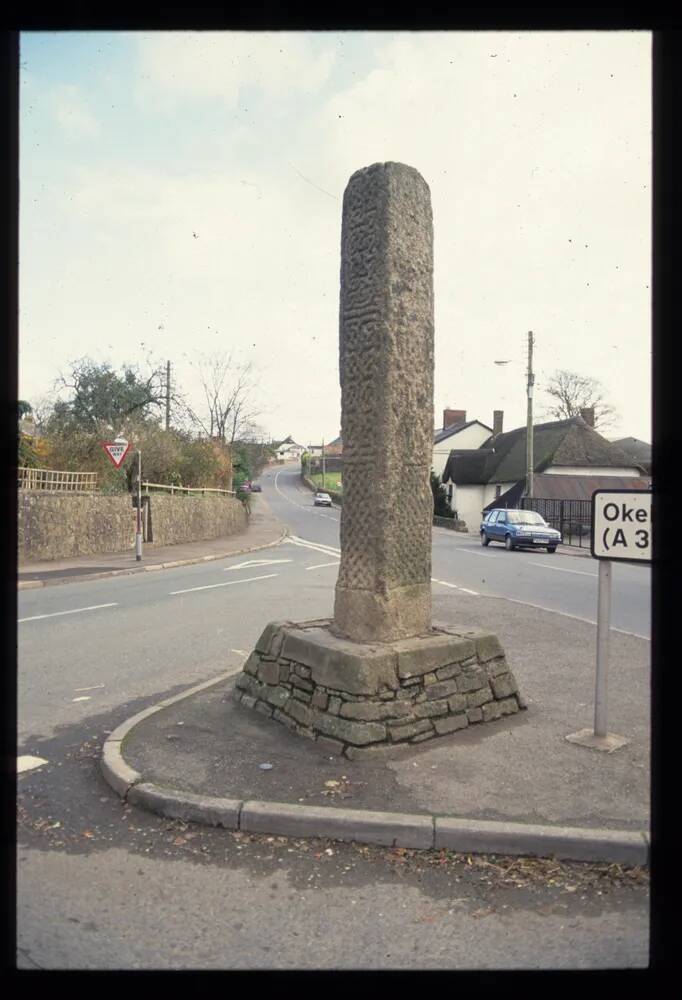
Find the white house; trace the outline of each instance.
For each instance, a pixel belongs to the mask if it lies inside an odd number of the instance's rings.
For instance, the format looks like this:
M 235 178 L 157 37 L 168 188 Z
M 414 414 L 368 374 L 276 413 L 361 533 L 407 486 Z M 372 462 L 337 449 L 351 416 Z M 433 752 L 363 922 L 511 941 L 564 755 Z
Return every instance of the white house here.
M 596 488 L 646 488 L 649 481 L 641 467 L 619 448 L 606 440 L 581 416 L 533 426 L 533 464 L 534 478 L 533 495 L 538 497 L 585 498 Z M 451 505 L 460 520 L 465 520 L 469 532 L 478 533 L 483 509 L 499 498 L 501 506 L 515 507 L 525 492 L 526 464 L 526 426 L 492 436 L 477 449 L 452 449 L 443 474 L 443 481 L 451 495 Z
M 299 459 L 306 449 L 302 446 L 298 444 L 289 436 L 277 446 L 277 460 L 282 461 L 293 459 Z
M 466 421 L 466 410 L 455 410 L 447 408 L 443 413 L 443 428 L 434 432 L 434 440 L 432 456 L 432 471 L 442 480 L 444 469 L 452 449 L 477 449 L 494 433 L 493 429 L 478 420 Z M 500 425 L 499 429 L 501 432 L 501 411 L 494 411 L 500 414 Z

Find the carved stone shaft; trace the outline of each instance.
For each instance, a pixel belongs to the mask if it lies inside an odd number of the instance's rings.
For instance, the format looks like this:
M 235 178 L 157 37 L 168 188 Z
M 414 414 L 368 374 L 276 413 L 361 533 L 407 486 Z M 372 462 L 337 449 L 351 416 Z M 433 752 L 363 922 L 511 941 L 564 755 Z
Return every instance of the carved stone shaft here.
M 359 170 L 350 177 L 344 196 L 342 230 L 340 320 L 340 378 L 342 391 L 343 501 L 341 516 L 341 561 L 336 589 L 333 631 L 359 642 L 387 642 L 424 633 L 431 627 L 431 535 L 433 503 L 429 479 L 433 429 L 433 229 L 429 187 L 416 170 L 400 163 L 384 163 Z

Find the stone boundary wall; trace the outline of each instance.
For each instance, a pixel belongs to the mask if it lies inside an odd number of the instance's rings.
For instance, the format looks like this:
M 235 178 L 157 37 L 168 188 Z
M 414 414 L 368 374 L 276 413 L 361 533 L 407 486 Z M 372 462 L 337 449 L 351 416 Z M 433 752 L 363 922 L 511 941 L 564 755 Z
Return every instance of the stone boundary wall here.
M 54 560 L 94 554 L 120 552 L 135 547 L 135 512 L 130 494 L 104 495 L 74 495 L 38 492 L 18 491 L 18 559 L 20 564 L 33 560 Z M 170 497 L 151 495 L 149 499 L 153 542 L 148 545 L 168 545 L 216 538 L 247 530 L 248 516 L 243 504 L 233 497 Z
M 19 490 L 18 495 L 18 559 L 20 564 L 30 560 L 53 560 L 78 556 L 121 551 L 135 546 L 135 514 L 129 494 L 111 495 L 74 495 Z
M 150 498 L 151 531 L 154 545 L 168 545 L 201 540 L 206 540 L 233 534 L 246 530 L 248 519 L 246 509 L 240 500 L 232 497 L 171 497 L 152 494 Z
M 272 718 L 301 735 L 321 744 L 330 753 L 356 759 L 400 748 L 513 714 L 526 707 L 496 635 L 481 630 L 435 625 L 430 635 L 388 644 L 361 645 L 334 638 L 329 632 L 329 618 L 302 623 L 272 622 L 265 629 L 238 678 L 232 696 L 244 706 Z

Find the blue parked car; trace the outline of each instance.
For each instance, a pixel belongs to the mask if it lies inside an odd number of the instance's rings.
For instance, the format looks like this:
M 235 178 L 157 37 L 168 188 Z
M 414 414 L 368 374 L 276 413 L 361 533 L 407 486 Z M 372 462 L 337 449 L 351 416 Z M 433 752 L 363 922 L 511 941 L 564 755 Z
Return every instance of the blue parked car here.
M 513 509 L 494 509 L 487 513 L 480 527 L 481 544 L 486 547 L 490 541 L 501 541 L 508 550 L 525 547 L 532 548 L 545 547 L 549 553 L 554 553 L 562 540 L 560 532 L 550 527 L 536 511 Z

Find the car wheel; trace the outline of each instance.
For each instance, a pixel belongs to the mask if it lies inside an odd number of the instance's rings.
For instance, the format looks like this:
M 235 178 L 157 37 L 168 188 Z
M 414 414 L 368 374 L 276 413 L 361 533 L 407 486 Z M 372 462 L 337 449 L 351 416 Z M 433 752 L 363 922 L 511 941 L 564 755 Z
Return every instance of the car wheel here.
M 481 545 L 484 546 L 488 546 L 490 541 L 490 540 L 484 530 L 481 533 Z
M 556 551 L 556 546 L 548 546 L 547 549 L 548 553 L 555 553 Z
M 510 535 L 508 533 L 505 537 L 505 548 L 509 551 L 514 550 L 515 546 Z

